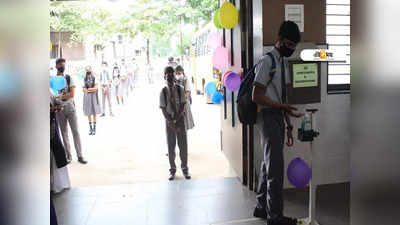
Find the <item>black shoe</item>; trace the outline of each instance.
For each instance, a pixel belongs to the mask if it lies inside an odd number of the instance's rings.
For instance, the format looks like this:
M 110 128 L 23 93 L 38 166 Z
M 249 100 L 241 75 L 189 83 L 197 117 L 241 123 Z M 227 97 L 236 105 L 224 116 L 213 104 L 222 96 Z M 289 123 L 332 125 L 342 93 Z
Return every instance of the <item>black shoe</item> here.
M 99 116 L 101 117 L 105 117 L 105 114 L 104 113 Z
M 80 162 L 82 164 L 87 164 L 87 161 L 82 157 L 78 157 L 78 162 Z
M 267 214 L 266 209 L 263 209 L 256 207 L 254 211 L 253 216 L 259 218 L 266 219 L 268 218 Z
M 189 173 L 187 172 L 185 173 L 183 173 L 183 174 L 186 180 L 187 178 L 187 180 L 191 179 L 191 177 Z
M 289 225 L 297 225 L 297 220 L 296 218 L 292 218 L 283 216 L 284 217 L 279 218 L 276 222 L 276 224 Z
M 167 179 L 171 181 L 174 180 L 175 176 L 175 174 L 170 174 L 169 178 Z
M 91 128 L 89 132 L 89 135 L 93 135 L 93 129 Z

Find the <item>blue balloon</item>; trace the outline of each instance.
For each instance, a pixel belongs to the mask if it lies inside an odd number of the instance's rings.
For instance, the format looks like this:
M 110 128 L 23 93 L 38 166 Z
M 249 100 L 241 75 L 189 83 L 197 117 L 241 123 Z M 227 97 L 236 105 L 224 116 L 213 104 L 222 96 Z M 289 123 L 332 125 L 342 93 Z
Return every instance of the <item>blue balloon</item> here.
M 311 174 L 312 172 L 310 167 L 301 158 L 297 157 L 298 158 L 293 159 L 290 163 L 287 170 L 287 176 L 290 183 L 297 187 L 305 187 L 309 182 L 311 178 Z
M 222 102 L 223 98 L 223 96 L 220 92 L 216 91 L 215 90 L 214 94 L 213 94 L 211 99 L 214 104 L 220 104 Z
M 205 91 L 206 89 L 207 94 L 212 95 L 217 91 L 217 87 L 215 82 L 209 82 L 206 86 Z

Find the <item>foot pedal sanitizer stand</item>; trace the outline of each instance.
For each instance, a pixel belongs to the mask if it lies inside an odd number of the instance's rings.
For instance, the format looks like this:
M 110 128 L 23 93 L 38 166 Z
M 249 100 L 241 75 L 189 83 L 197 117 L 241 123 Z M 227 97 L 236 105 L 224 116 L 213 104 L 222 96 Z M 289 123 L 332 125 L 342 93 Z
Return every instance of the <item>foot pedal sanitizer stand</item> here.
M 310 167 L 312 172 L 313 145 L 313 139 L 319 136 L 319 132 L 315 131 L 315 114 L 319 109 L 306 109 L 306 113 L 303 119 L 301 128 L 298 129 L 298 140 L 302 142 L 310 142 Z M 316 220 L 316 184 L 313 183 L 312 178 L 313 172 L 309 184 L 309 213 L 308 218 L 299 219 L 298 224 L 303 225 L 320 225 Z

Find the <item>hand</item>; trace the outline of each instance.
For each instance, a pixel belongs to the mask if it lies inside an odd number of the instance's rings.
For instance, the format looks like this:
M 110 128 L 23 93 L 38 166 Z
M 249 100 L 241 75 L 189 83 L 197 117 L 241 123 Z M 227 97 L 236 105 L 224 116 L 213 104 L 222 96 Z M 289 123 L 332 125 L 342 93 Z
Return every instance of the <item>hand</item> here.
M 304 116 L 304 113 L 300 112 L 295 112 L 291 111 L 287 113 L 290 115 L 290 116 L 298 118 Z
M 169 120 L 167 125 L 169 126 L 167 127 L 171 127 L 170 128 L 175 130 L 176 128 L 176 126 L 174 120 Z
M 292 133 L 292 129 L 287 129 L 287 140 L 286 145 L 289 147 L 293 146 L 294 142 Z
M 283 104 L 282 106 L 282 110 L 286 111 L 284 112 L 292 113 L 292 111 L 297 111 L 297 108 L 294 107 L 288 104 Z
M 84 88 L 83 91 L 84 93 L 88 93 L 88 89 Z

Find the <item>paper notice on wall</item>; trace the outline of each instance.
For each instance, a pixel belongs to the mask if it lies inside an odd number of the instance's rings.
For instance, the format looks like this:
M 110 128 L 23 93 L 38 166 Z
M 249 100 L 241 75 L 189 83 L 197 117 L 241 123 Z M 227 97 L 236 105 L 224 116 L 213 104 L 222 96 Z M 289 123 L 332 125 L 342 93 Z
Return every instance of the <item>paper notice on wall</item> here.
M 318 85 L 318 65 L 315 63 L 309 63 L 307 64 L 294 64 L 293 67 L 293 88 L 312 87 L 317 87 Z
M 285 20 L 290 20 L 294 22 L 298 25 L 300 32 L 304 32 L 304 4 L 285 4 Z

